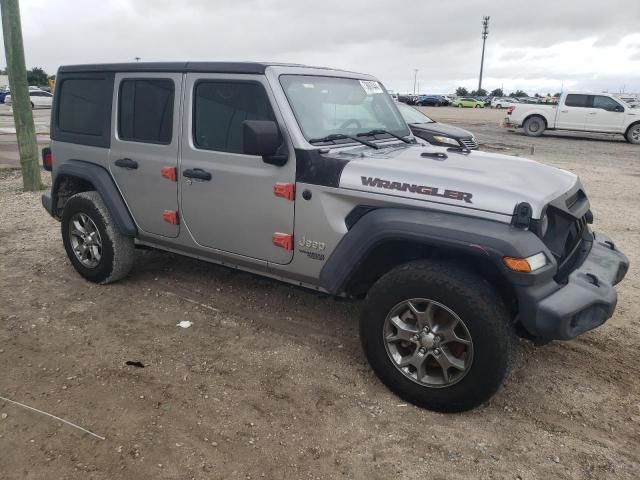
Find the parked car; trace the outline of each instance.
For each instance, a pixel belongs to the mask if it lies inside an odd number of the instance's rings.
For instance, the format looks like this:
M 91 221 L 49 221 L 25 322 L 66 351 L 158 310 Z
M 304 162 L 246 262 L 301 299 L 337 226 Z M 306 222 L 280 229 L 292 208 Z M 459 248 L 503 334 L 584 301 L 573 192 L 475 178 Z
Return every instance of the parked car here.
M 437 122 L 415 108 L 399 103 L 398 107 L 402 116 L 409 126 L 413 135 L 425 140 L 431 144 L 448 147 L 452 146 L 460 146 L 471 150 L 478 149 L 478 143 L 475 137 L 471 132 L 455 126 Z
M 588 93 L 568 92 L 562 94 L 558 105 L 550 105 L 540 104 L 534 105 L 520 104 L 509 108 L 502 125 L 508 128 L 523 128 L 525 134 L 531 136 L 541 136 L 545 130 L 567 130 L 606 133 L 615 133 L 624 135 L 628 142 L 635 144 L 640 144 L 640 112 L 613 95 L 601 93 Z
M 34 109 L 43 108 L 52 108 L 53 95 L 51 93 L 43 91 L 39 89 L 35 88 L 34 89 L 30 88 L 29 91 L 29 95 L 31 103 L 31 107 Z M 11 94 L 7 94 L 4 99 L 4 103 L 8 105 L 12 104 Z
M 515 103 L 519 103 L 519 100 L 514 98 L 508 97 L 496 97 L 491 100 L 490 107 L 500 109 L 507 108 Z
M 530 160 L 452 147 L 444 148 L 414 143 L 396 105 L 375 77 L 347 71 L 268 63 L 179 62 L 63 66 L 58 70 L 51 124 L 51 145 L 43 150 L 43 166 L 51 172 L 51 190 L 42 196 L 43 208 L 61 223 L 61 242 L 73 268 L 88 281 L 103 285 L 123 279 L 134 266 L 137 245 L 169 251 L 357 301 L 363 306 L 359 330 L 364 353 L 382 382 L 404 399 L 422 407 L 449 412 L 468 410 L 486 401 L 498 390 L 518 356 L 519 334 L 543 343 L 556 339 L 568 340 L 603 324 L 614 313 L 617 300 L 615 285 L 625 277 L 629 262 L 607 235 L 590 231 L 593 217 L 584 187 L 576 174 Z M 559 366 L 542 358 L 535 366 L 546 371 Z M 54 288 L 70 289 L 75 282 L 59 281 Z M 124 299 L 131 285 L 126 283 L 119 288 Z M 215 337 L 215 330 L 202 328 L 201 334 Z M 69 270 L 61 267 L 57 274 L 66 278 Z M 146 268 L 163 270 L 159 262 Z
M 444 106 L 449 103 L 441 97 L 437 96 L 425 95 L 419 97 L 416 102 L 417 105 L 422 106 L 434 106 L 438 107 L 440 106 Z
M 473 98 L 463 97 L 465 98 L 459 98 L 455 100 L 451 105 L 460 108 L 464 107 L 479 108 L 484 108 L 484 102 L 480 100 Z
M 414 103 L 414 99 L 409 95 L 405 94 L 399 94 L 397 100 L 398 102 L 406 104 L 412 104 Z

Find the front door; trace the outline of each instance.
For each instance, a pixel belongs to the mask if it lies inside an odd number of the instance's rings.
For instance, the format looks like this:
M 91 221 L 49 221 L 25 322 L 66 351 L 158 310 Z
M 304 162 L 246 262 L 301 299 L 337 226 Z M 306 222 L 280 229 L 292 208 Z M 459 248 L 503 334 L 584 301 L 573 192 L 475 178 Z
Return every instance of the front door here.
M 118 73 L 115 78 L 111 146 L 109 168 L 139 229 L 143 232 L 168 237 L 177 237 L 179 232 L 178 222 L 171 222 L 171 212 L 178 212 L 177 168 L 180 133 L 180 101 L 182 89 L 182 74 L 172 73 Z M 171 178 L 172 168 L 175 176 Z
M 619 133 L 624 132 L 622 128 L 625 118 L 624 107 L 619 103 L 610 97 L 602 95 L 594 95 L 591 108 L 587 109 L 586 124 L 586 130 L 598 132 L 612 132 Z
M 293 234 L 294 202 L 273 193 L 275 184 L 293 184 L 295 180 L 295 162 L 292 155 L 284 166 L 267 165 L 261 157 L 242 153 L 242 126 L 244 120 L 276 120 L 287 138 L 268 84 L 264 78 L 250 75 L 198 74 L 192 73 L 186 75 L 185 90 L 185 108 L 180 169 L 181 213 L 185 224 L 197 244 L 229 253 L 280 264 L 290 263 L 293 251 L 274 244 L 274 234 Z
M 558 106 L 558 112 L 556 118 L 556 128 L 572 130 L 584 130 L 589 99 L 589 95 L 575 94 L 570 94 L 566 96 L 564 104 Z

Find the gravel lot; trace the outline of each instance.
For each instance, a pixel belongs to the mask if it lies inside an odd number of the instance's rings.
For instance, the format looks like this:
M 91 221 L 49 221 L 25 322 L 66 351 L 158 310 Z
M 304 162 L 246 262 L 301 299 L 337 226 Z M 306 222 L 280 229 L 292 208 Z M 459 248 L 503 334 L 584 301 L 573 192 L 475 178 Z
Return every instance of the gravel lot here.
M 374 479 L 398 478 L 463 479 L 637 479 L 640 468 L 640 392 L 638 354 L 640 343 L 640 278 L 636 266 L 640 260 L 640 148 L 606 136 L 551 135 L 533 139 L 497 127 L 503 111 L 424 108 L 433 118 L 474 131 L 485 149 L 530 157 L 580 174 L 593 205 L 596 228 L 609 233 L 633 264 L 621 287 L 617 313 L 605 326 L 576 340 L 537 348 L 524 344 L 525 356 L 504 388 L 487 405 L 466 414 L 442 415 L 404 404 L 379 383 L 366 364 L 357 339 L 358 304 L 341 301 L 247 274 L 162 252 L 139 250 L 132 275 L 118 284 L 98 287 L 81 279 L 66 260 L 58 225 L 40 206 L 39 194 L 22 193 L 19 171 L 0 171 L 0 395 L 55 414 L 107 438 L 103 441 L 54 420 L 0 400 L 0 479 L 316 479 L 335 478 Z M 188 330 L 175 326 L 184 319 L 194 322 Z M 142 361 L 144 369 L 125 365 L 126 361 Z

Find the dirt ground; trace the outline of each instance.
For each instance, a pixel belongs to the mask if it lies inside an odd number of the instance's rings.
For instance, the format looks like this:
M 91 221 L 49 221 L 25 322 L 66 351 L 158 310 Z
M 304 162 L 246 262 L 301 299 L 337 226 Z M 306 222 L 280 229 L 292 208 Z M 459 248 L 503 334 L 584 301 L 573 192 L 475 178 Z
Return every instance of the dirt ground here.
M 65 257 L 58 224 L 42 210 L 38 193 L 22 193 L 19 171 L 0 171 L 0 395 L 57 415 L 107 438 L 103 441 L 54 420 L 0 400 L 0 479 L 387 479 L 637 479 L 640 471 L 640 390 L 638 356 L 640 344 L 640 197 L 640 148 L 603 136 L 551 135 L 534 139 L 496 127 L 504 112 L 431 107 L 424 110 L 438 120 L 454 123 L 476 133 L 484 149 L 530 157 L 580 174 L 593 205 L 596 229 L 608 232 L 631 260 L 633 266 L 620 288 L 617 314 L 604 326 L 573 341 L 535 348 L 525 343 L 525 357 L 503 389 L 486 405 L 465 414 L 445 415 L 418 409 L 399 400 L 378 381 L 366 364 L 357 339 L 358 304 L 341 301 L 247 274 L 162 252 L 139 250 L 131 276 L 109 287 L 90 284 L 77 275 Z M 194 322 L 188 330 L 175 326 L 184 319 Z M 142 361 L 144 369 L 125 365 L 128 361 Z

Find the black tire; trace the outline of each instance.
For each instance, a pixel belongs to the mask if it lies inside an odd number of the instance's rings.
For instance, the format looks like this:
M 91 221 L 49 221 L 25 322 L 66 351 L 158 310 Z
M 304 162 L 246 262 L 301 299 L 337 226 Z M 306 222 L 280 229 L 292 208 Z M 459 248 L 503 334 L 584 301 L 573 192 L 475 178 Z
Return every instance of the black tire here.
M 477 407 L 490 398 L 499 388 L 508 374 L 516 356 L 518 341 L 503 301 L 486 280 L 470 271 L 445 262 L 415 261 L 393 269 L 376 282 L 368 293 L 360 324 L 360 337 L 366 357 L 376 374 L 387 387 L 405 400 L 421 407 L 440 412 L 459 412 Z M 473 347 L 472 361 L 466 373 L 457 383 L 437 388 L 418 383 L 404 375 L 391 359 L 385 346 L 384 327 L 387 316 L 399 303 L 414 298 L 426 298 L 445 306 L 457 314 L 467 328 Z
M 634 144 L 640 144 L 640 123 L 636 123 L 638 124 L 631 125 L 627 131 L 625 136 L 628 142 Z
M 133 264 L 135 247 L 133 238 L 121 234 L 117 229 L 107 208 L 98 192 L 94 191 L 89 191 L 76 194 L 69 199 L 65 205 L 62 217 L 61 229 L 64 246 L 67 254 L 74 268 L 86 279 L 94 283 L 107 284 L 120 280 L 128 274 Z M 97 229 L 101 240 L 101 257 L 96 266 L 86 267 L 75 254 L 73 248 L 71 235 L 72 221 L 79 214 L 83 214 L 89 217 Z
M 501 104 L 497 104 L 496 107 L 498 109 L 502 109 L 502 105 Z
M 523 126 L 524 133 L 528 136 L 538 137 L 541 136 L 546 128 L 545 122 L 543 118 L 539 116 L 533 116 L 526 119 Z
M 33 110 L 35 107 L 33 102 L 31 102 L 31 109 Z

